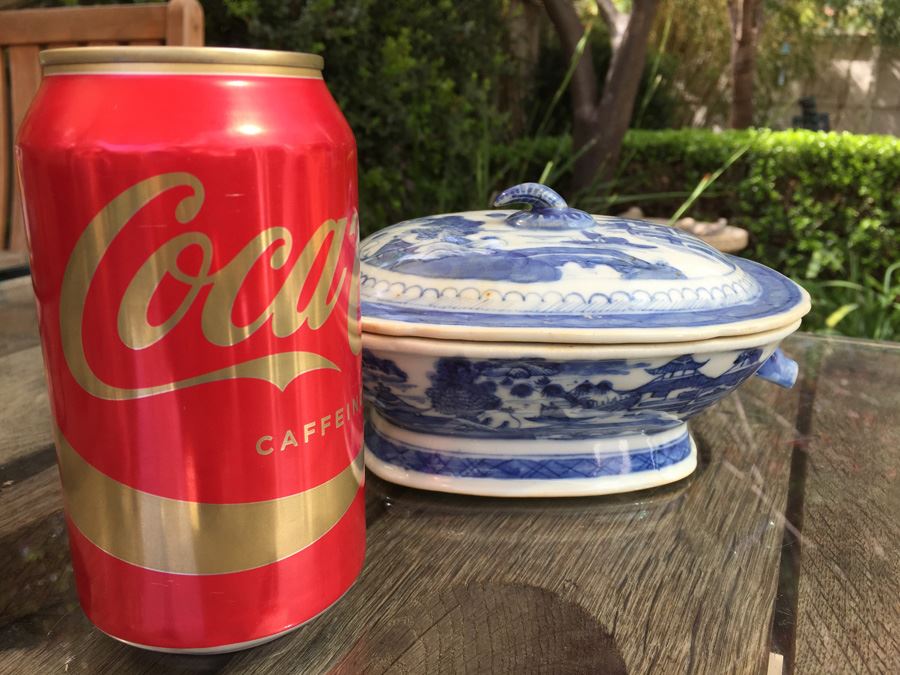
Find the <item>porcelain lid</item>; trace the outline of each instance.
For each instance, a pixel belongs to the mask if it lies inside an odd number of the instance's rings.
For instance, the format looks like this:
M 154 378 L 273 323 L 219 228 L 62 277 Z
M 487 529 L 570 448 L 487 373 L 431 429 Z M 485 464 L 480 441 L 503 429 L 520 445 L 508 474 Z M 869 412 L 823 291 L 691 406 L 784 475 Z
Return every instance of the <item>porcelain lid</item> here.
M 560 196 L 542 184 L 528 183 L 508 189 L 495 200 L 496 207 L 518 202 L 532 205 L 531 211 L 491 210 L 431 216 L 398 223 L 367 238 L 361 245 L 361 294 L 364 331 L 379 333 L 468 340 L 589 343 L 669 342 L 753 333 L 789 324 L 809 311 L 809 296 L 799 285 L 765 266 L 721 253 L 695 237 L 674 228 L 634 220 L 590 215 L 567 206 Z

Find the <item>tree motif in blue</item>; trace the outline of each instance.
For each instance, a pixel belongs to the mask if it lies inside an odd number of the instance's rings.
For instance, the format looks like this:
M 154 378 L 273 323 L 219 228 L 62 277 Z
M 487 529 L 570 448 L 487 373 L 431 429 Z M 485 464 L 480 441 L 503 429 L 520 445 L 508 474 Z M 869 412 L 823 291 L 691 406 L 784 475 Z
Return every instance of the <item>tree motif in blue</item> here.
M 663 243 L 670 247 L 686 250 L 726 266 L 731 269 L 735 269 L 735 265 L 715 249 L 694 237 L 674 227 L 644 222 L 614 219 L 603 220 L 602 226 L 606 229 L 621 231 L 642 239 Z
M 475 420 L 486 410 L 500 409 L 501 401 L 495 393 L 498 385 L 492 380 L 479 380 L 476 367 L 470 360 L 461 358 L 444 358 L 437 362 L 435 371 L 431 376 L 432 386 L 425 391 L 434 409 L 438 414 Z
M 639 243 L 603 232 L 607 225 L 572 231 L 574 238 L 561 241 L 557 246 L 514 247 L 501 236 L 492 236 L 481 231 L 484 223 L 457 215 L 437 216 L 411 221 L 393 237 L 376 235 L 370 242 L 364 257 L 367 264 L 386 270 L 429 278 L 456 279 L 473 279 L 522 283 L 552 282 L 562 278 L 564 265 L 573 263 L 587 269 L 602 266 L 612 267 L 622 279 L 683 279 L 686 274 L 662 260 L 648 261 L 633 254 L 643 250 L 658 249 L 657 244 Z M 368 248 L 377 245 L 383 237 L 388 239 L 369 254 Z M 492 239 L 497 240 L 498 246 L 485 246 Z
M 427 375 L 427 383 L 412 383 L 395 361 L 376 357 L 368 350 L 363 350 L 364 386 L 367 398 L 381 416 L 398 426 L 427 433 L 473 437 L 512 438 L 587 438 L 663 430 L 673 427 L 725 396 L 762 366 L 762 349 L 754 348 L 737 352 L 730 367 L 714 378 L 702 372 L 709 358 L 687 354 L 661 362 L 616 359 L 593 361 L 555 361 L 544 359 L 472 359 L 453 357 L 436 359 Z M 613 384 L 617 379 L 639 384 L 624 388 Z

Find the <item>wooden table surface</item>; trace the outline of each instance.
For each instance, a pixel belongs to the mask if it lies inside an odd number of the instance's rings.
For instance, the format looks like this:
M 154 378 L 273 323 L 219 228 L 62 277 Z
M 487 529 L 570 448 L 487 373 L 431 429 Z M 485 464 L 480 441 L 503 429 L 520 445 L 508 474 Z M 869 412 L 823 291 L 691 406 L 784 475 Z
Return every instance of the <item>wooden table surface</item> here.
M 0 282 L 0 642 L 0 673 L 104 672 L 341 673 L 522 672 L 573 673 L 811 673 L 900 673 L 900 345 L 797 335 L 785 342 L 785 350 L 801 363 L 801 382 L 789 392 L 755 379 L 691 423 L 702 455 L 695 475 L 669 487 L 621 496 L 540 501 L 470 498 L 420 492 L 367 477 L 368 555 L 361 579 L 332 610 L 287 637 L 249 651 L 210 657 L 173 656 L 141 651 L 116 642 L 94 629 L 79 609 L 72 580 L 30 284 L 27 278 Z
M 0 280 L 21 276 L 28 273 L 28 257 L 26 253 L 22 252 L 16 252 L 4 250 L 0 250 Z

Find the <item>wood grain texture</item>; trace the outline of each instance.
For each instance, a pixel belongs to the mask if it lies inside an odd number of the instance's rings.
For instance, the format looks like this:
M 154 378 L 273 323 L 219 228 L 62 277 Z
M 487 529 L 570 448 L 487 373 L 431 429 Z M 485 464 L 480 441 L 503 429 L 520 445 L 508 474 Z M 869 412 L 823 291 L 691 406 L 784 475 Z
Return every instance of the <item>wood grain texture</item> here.
M 0 492 L 0 567 L 3 571 L 4 584 L 0 584 L 0 616 L 5 624 L 32 614 L 49 605 L 56 604 L 67 595 L 73 583 L 70 560 L 68 555 L 58 473 L 53 465 L 36 475 L 22 481 L 4 480 Z
M 368 479 L 369 551 L 364 575 L 334 609 L 290 636 L 263 647 L 211 662 L 210 668 L 225 672 L 524 672 L 589 673 L 603 664 L 613 673 L 693 671 L 757 673 L 768 659 L 767 641 L 781 535 L 779 517 L 786 492 L 786 465 L 793 429 L 789 421 L 794 403 L 793 394 L 756 382 L 700 419 L 695 428 L 710 457 L 696 476 L 668 488 L 617 497 L 543 501 L 474 499 L 407 490 Z M 137 670 L 160 666 L 177 671 L 181 662 L 122 648 L 74 620 L 65 636 L 17 653 L 17 665 L 34 669 L 59 667 L 64 657 L 71 666 L 102 671 L 128 657 Z M 786 416 L 782 423 L 772 421 L 772 409 Z
M 61 509 L 62 503 L 49 426 L 49 409 L 46 389 L 37 341 L 37 320 L 30 277 L 0 282 L 0 431 L 0 566 L 4 579 L 0 589 L 0 626 L 32 615 L 69 593 L 73 584 Z
M 16 251 L 0 250 L 0 282 L 6 279 L 21 276 L 27 273 L 28 257 L 27 252 L 21 251 Z
M 1 45 L 0 48 L 0 249 L 7 248 L 7 236 L 11 210 L 10 181 L 10 174 L 13 165 L 12 156 L 12 142 L 9 100 L 9 90 L 7 80 L 7 57 Z
M 38 57 L 40 47 L 33 45 L 20 45 L 11 47 L 7 51 L 9 64 L 12 124 L 12 138 L 14 139 L 41 81 L 41 72 Z M 13 165 L 9 167 L 13 175 L 13 189 L 8 240 L 10 249 L 16 251 L 24 251 L 26 247 L 23 212 L 18 175 Z M 6 42 L 0 38 L 0 44 Z
M 550 672 L 599 672 L 611 675 L 623 675 L 628 671 L 612 636 L 592 615 L 576 602 L 563 600 L 560 595 L 536 586 L 475 582 L 464 585 L 456 585 L 421 598 L 411 598 L 403 612 L 375 624 L 365 640 L 357 641 L 332 669 L 332 673 L 389 672 L 426 673 L 459 672 L 464 664 L 475 664 L 484 672 L 512 672 L 526 670 Z M 372 643 L 390 646 L 373 653 Z
M 0 357 L 0 380 L 4 385 L 0 402 L 3 406 L 0 421 L 0 467 L 53 445 L 48 396 L 39 346 L 31 348 Z
M 35 302 L 30 277 L 22 277 L 0 282 L 0 340 L 0 357 L 24 349 L 38 345 L 39 339 Z
M 443 664 L 442 672 L 518 672 L 533 666 L 543 672 L 597 672 L 596 664 L 621 657 L 629 673 L 701 671 L 758 673 L 767 658 L 767 639 L 781 531 L 778 516 L 786 491 L 786 451 L 793 433 L 790 425 L 764 428 L 765 411 L 774 408 L 791 413 L 792 394 L 751 385 L 751 390 L 731 399 L 695 425 L 713 458 L 697 477 L 671 488 L 614 498 L 525 502 L 460 498 L 413 492 L 372 480 L 369 489 L 384 501 L 384 515 L 371 523 L 369 565 L 344 606 L 289 639 L 296 645 L 273 669 L 315 658 L 316 665 L 374 672 L 417 672 L 421 664 Z M 592 618 L 594 635 L 610 634 L 611 641 L 595 640 L 593 649 L 568 649 L 569 660 L 541 662 L 534 653 L 554 654 L 566 627 L 549 621 L 525 628 L 519 618 L 494 626 L 484 623 L 475 642 L 461 630 L 430 620 L 448 605 L 447 596 L 486 588 L 509 604 L 505 614 L 515 618 L 520 596 L 539 588 L 547 599 L 542 615 L 551 615 L 551 606 L 580 607 Z M 528 633 L 532 651 L 496 649 L 505 631 Z M 317 631 L 340 636 L 349 628 L 349 648 L 334 644 L 333 661 L 326 660 Z M 413 657 L 400 639 L 381 639 L 402 626 L 420 636 Z M 576 633 L 588 630 L 572 611 L 566 613 Z M 360 616 L 358 610 L 366 597 L 376 605 Z M 735 416 L 742 416 L 746 424 L 734 424 Z
M 0 672 L 115 672 L 316 673 L 527 672 L 572 673 L 765 672 L 770 663 L 769 636 L 782 539 L 791 451 L 796 441 L 797 394 L 754 380 L 695 421 L 693 429 L 701 448 L 701 466 L 693 477 L 672 486 L 630 495 L 562 500 L 497 500 L 425 493 L 367 478 L 368 555 L 360 580 L 328 613 L 286 637 L 248 652 L 199 658 L 155 654 L 126 647 L 95 631 L 80 612 L 63 560 L 58 497 L 52 497 L 54 471 L 46 448 L 21 456 L 10 465 L 20 473 L 0 496 L 0 509 L 12 501 L 16 515 L 0 521 L 0 541 L 14 549 L 22 541 L 41 551 L 39 564 L 0 562 L 41 592 L 0 596 L 10 618 L 0 615 Z M 835 388 L 816 400 L 816 426 L 810 444 L 810 466 L 827 477 L 841 468 L 840 478 L 821 481 L 822 501 L 809 497 L 804 541 L 797 656 L 798 672 L 890 671 L 897 632 L 889 611 L 898 598 L 896 553 L 900 537 L 888 514 L 898 512 L 888 483 L 896 454 L 896 392 L 873 404 L 875 379 L 898 391 L 896 360 L 853 366 L 881 349 L 863 344 L 850 343 L 855 351 L 836 351 L 825 359 L 819 381 Z M 788 341 L 786 349 L 810 370 L 819 347 L 833 343 L 800 337 Z M 855 440 L 868 429 L 881 429 L 882 446 L 870 471 L 855 466 L 870 456 Z M 5 411 L 9 396 L 0 390 L 0 429 L 10 417 Z M 18 352 L 6 361 L 27 370 L 27 352 Z M 33 417 L 38 430 L 47 412 L 13 413 Z M 850 492 L 856 476 L 866 484 Z M 870 517 L 876 508 L 887 509 L 880 518 Z M 821 406 L 837 406 L 843 418 Z M 823 655 L 823 635 L 832 641 Z M 880 371 L 895 368 L 890 378 Z
M 167 7 L 166 30 L 166 45 L 202 46 L 204 42 L 204 16 L 202 8 L 197 0 L 170 0 Z
M 196 0 L 173 0 L 168 3 L 148 3 L 133 5 L 51 8 L 0 11 L 0 247 L 23 252 L 26 248 L 24 218 L 16 173 L 12 157 L 12 142 L 42 79 L 38 55 L 41 48 L 75 45 L 160 44 L 201 46 L 204 41 L 204 20 L 202 8 Z M 5 81 L 7 70 L 8 60 L 9 86 Z
M 66 42 L 85 42 L 93 40 L 111 40 L 124 41 L 140 39 L 158 39 L 166 32 L 166 6 L 163 2 L 146 4 L 109 6 L 50 8 L 0 11 L 0 45 L 36 45 Z
M 797 616 L 796 673 L 900 673 L 900 449 L 900 346 L 870 346 L 865 353 L 836 341 L 823 349 L 808 449 Z

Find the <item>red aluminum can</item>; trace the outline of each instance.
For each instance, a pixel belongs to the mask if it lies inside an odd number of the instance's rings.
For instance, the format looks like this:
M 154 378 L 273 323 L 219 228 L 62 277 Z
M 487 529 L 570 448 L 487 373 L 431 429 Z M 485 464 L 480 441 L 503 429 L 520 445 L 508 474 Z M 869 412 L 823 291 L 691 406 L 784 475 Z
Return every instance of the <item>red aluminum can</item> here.
M 132 47 L 51 50 L 42 54 L 45 78 L 19 133 L 16 149 L 74 570 L 82 607 L 97 628 L 121 640 L 150 649 L 199 652 L 236 650 L 278 636 L 324 611 L 348 589 L 362 568 L 365 544 L 362 457 L 356 150 L 352 132 L 324 84 L 319 56 L 248 50 Z

